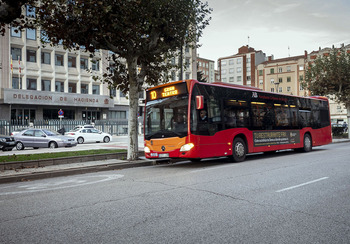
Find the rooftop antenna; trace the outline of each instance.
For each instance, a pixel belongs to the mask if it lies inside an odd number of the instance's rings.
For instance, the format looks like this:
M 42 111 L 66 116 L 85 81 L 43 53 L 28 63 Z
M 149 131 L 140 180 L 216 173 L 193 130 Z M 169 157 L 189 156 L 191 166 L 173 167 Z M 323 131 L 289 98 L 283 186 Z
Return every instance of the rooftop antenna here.
M 248 35 L 248 48 L 249 46 L 249 41 L 250 37 Z
M 288 45 L 288 55 L 290 58 L 290 47 Z

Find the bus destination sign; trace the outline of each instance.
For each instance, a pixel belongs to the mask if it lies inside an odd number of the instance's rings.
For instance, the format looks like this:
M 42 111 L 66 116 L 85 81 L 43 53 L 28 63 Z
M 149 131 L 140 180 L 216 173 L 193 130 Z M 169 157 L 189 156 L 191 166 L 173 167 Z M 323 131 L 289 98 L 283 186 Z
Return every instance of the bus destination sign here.
M 148 91 L 147 92 L 147 100 L 150 101 L 154 100 L 159 99 L 165 98 L 178 95 L 185 94 L 187 93 L 187 87 L 186 83 L 179 83 L 181 84 L 177 84 L 169 86 L 163 87 L 156 89 Z

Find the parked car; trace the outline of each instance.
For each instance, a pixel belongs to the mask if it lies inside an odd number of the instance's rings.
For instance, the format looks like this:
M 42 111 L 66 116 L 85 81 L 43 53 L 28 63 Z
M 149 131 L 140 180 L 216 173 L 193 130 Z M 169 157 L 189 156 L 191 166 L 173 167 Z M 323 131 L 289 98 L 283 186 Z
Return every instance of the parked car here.
M 25 130 L 30 129 L 28 128 L 17 128 L 16 130 L 12 131 L 10 135 L 13 136 Z
M 85 128 L 92 128 L 90 129 L 95 128 L 94 125 L 88 124 L 85 125 L 79 125 L 73 128 L 71 131 L 74 131 L 78 129 Z
M 14 138 L 10 136 L 8 136 L 0 135 L 0 149 L 3 151 L 9 151 L 13 149 L 15 147 L 16 143 Z
M 19 133 L 14 136 L 16 143 L 16 150 L 22 150 L 26 147 L 40 148 L 39 147 L 47 148 L 68 147 L 75 146 L 78 144 L 74 138 L 61 135 L 55 131 L 50 130 L 46 129 L 38 129 L 30 128 Z
M 107 143 L 111 141 L 112 141 L 112 137 L 110 134 L 102 132 L 96 129 L 92 128 L 78 128 L 76 129 L 65 133 L 66 136 L 74 138 L 77 142 L 79 144 L 81 144 L 85 142 L 103 142 Z

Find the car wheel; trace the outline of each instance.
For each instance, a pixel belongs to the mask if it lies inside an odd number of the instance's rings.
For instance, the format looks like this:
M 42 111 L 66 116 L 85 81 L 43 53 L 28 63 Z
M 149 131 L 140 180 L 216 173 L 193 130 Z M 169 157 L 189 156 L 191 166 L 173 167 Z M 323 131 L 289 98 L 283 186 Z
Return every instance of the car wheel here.
M 105 136 L 103 140 L 104 143 L 109 143 L 110 142 L 110 138 L 107 136 Z
M 305 134 L 304 137 L 304 144 L 303 151 L 306 152 L 310 152 L 312 149 L 312 143 L 311 136 L 309 134 Z
M 77 138 L 78 145 L 79 144 L 85 143 L 84 142 L 84 138 L 82 137 L 81 137 Z
M 24 150 L 24 148 L 25 148 L 23 143 L 21 142 L 17 142 L 16 147 L 17 150 Z
M 56 142 L 50 142 L 49 144 L 49 148 L 53 149 L 58 147 Z
M 233 144 L 233 150 L 232 155 L 233 161 L 238 162 L 244 161 L 246 157 L 247 147 L 246 149 L 246 144 L 242 138 L 238 137 L 234 139 Z

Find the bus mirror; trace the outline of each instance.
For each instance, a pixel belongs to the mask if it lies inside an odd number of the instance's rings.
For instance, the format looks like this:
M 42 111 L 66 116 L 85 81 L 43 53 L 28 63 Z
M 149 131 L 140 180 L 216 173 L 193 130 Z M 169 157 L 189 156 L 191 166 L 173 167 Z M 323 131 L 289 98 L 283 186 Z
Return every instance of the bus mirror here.
M 201 95 L 197 95 L 196 98 L 196 109 L 197 109 L 199 110 L 204 108 L 204 97 Z

